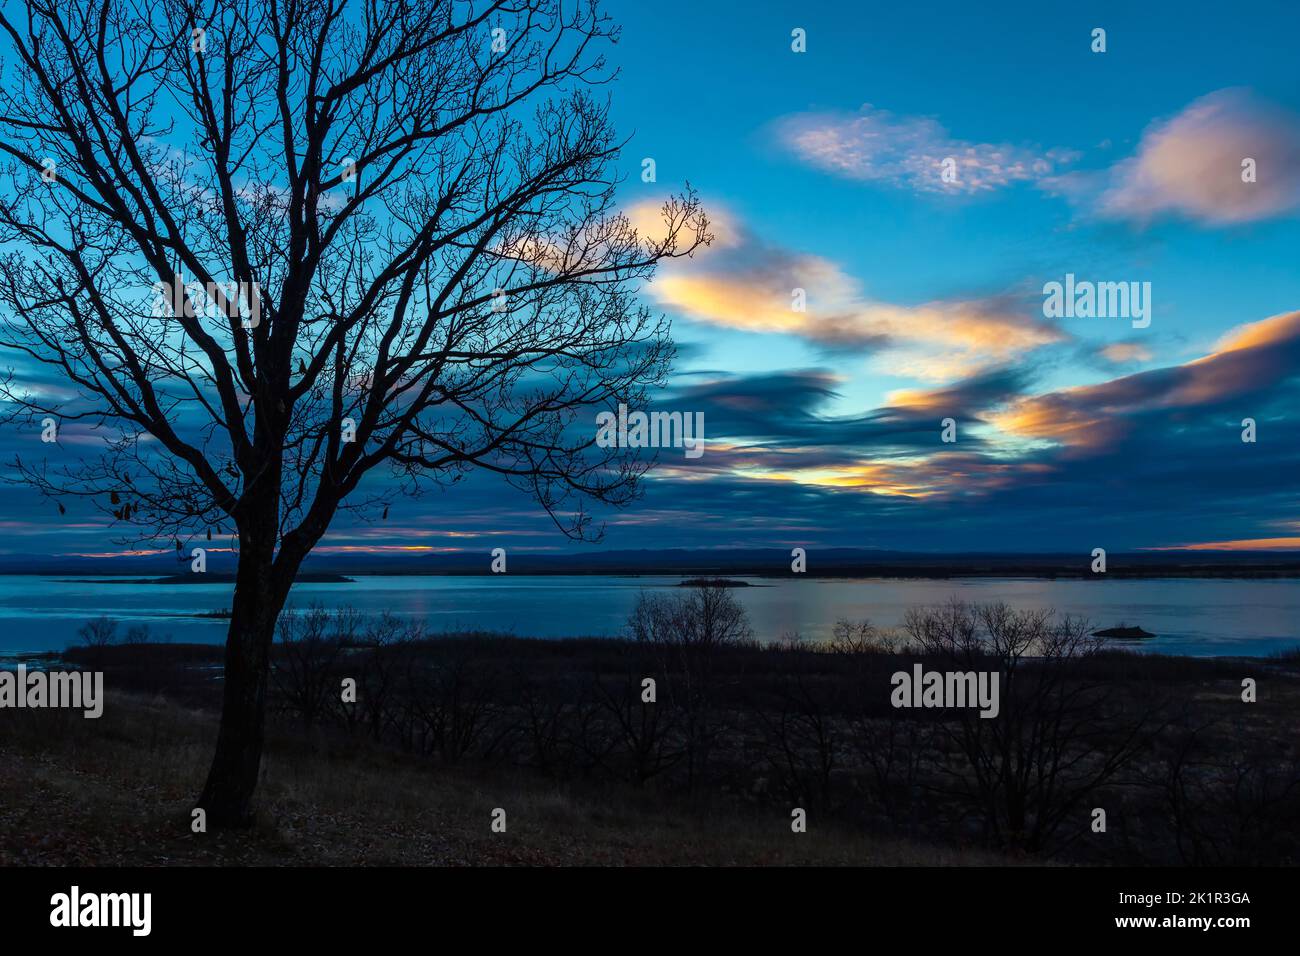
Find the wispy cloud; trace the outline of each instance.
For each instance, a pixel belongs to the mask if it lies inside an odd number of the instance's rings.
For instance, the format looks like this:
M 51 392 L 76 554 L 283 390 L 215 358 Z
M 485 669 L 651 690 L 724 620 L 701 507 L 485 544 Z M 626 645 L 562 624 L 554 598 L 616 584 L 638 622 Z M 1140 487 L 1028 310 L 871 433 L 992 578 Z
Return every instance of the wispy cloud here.
M 795 114 L 778 120 L 773 128 L 779 142 L 807 164 L 838 176 L 927 192 L 968 194 L 992 191 L 1022 182 L 1034 183 L 1052 176 L 1077 156 L 1072 151 L 997 143 L 972 142 L 953 137 L 937 120 L 929 117 L 899 116 L 868 104 L 855 113 L 825 112 Z M 948 158 L 955 175 L 947 182 L 942 174 Z

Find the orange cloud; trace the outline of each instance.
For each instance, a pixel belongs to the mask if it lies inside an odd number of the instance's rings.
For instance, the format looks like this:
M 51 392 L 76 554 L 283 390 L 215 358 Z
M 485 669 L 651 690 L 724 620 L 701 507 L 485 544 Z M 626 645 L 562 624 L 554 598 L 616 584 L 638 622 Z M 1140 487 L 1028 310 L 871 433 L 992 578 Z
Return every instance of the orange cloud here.
M 945 381 L 969 375 L 1039 347 L 1065 340 L 1065 333 L 1029 311 L 1021 311 L 1010 298 L 937 301 L 903 306 L 865 298 L 857 281 L 829 259 L 766 245 L 724 212 L 717 231 L 723 238 L 692 261 L 666 264 L 647 290 L 659 303 L 695 320 L 740 331 L 796 335 L 814 344 L 889 350 L 891 371 L 933 381 Z
M 1273 537 L 1275 538 L 1239 539 L 1223 541 L 1188 544 L 1158 548 L 1149 548 L 1144 550 L 1166 551 L 1173 550 L 1253 551 L 1258 550 L 1300 550 L 1300 537 Z
M 1126 364 L 1132 362 L 1149 362 L 1153 356 L 1149 349 L 1136 343 L 1118 342 L 1107 345 L 1101 349 L 1101 355 L 1110 361 L 1117 364 Z
M 1292 373 L 1300 356 L 1300 311 L 1294 311 L 1242 326 L 1225 335 L 1210 354 L 1178 366 L 1146 371 L 1090 386 L 1075 387 L 1020 399 L 1004 411 L 989 415 L 986 419 L 1006 434 L 1052 440 L 1069 447 L 1094 448 L 1107 443 L 1126 429 L 1125 415 L 1156 409 L 1185 409 L 1204 406 L 1257 390 Z
M 647 200 L 633 204 L 622 213 L 642 239 L 661 244 L 668 236 L 668 221 L 665 217 L 664 202 Z M 705 210 L 708 222 L 707 233 L 712 240 L 708 248 L 714 250 L 732 248 L 742 241 L 743 229 L 731 213 L 716 202 L 709 202 Z M 700 238 L 697 220 L 682 221 L 678 218 L 679 232 L 678 245 L 684 248 L 693 244 Z
M 1300 321 L 1296 320 L 1300 312 L 1290 312 L 1240 326 L 1228 331 L 1216 343 L 1211 358 L 1215 355 L 1255 348 L 1265 347 L 1300 337 Z

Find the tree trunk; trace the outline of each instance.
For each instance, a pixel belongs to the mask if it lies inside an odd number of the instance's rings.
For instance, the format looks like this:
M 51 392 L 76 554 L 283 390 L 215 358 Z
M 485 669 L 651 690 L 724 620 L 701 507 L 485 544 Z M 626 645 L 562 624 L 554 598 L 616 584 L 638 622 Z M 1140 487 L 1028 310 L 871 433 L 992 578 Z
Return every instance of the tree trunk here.
M 275 585 L 272 570 L 272 549 L 247 540 L 242 536 L 230 625 L 225 652 L 223 706 L 216 751 L 204 789 L 196 806 L 205 810 L 208 825 L 215 828 L 246 827 L 254 821 L 253 796 L 257 785 L 264 738 L 266 695 L 270 654 L 277 618 L 287 596 Z

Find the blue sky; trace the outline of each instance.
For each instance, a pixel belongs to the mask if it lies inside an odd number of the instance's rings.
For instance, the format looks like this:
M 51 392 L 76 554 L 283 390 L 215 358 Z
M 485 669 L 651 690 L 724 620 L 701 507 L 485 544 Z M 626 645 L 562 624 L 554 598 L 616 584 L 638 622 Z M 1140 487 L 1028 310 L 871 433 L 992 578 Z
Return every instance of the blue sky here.
M 603 547 L 847 546 L 926 550 L 1076 550 L 1203 546 L 1300 548 L 1300 430 L 1294 422 L 1300 383 L 1300 90 L 1294 51 L 1300 12 L 1293 4 L 1142 3 L 880 4 L 613 0 L 606 7 L 625 32 L 608 56 L 621 73 L 609 88 L 617 127 L 632 139 L 622 159 L 622 201 L 635 221 L 689 180 L 714 218 L 716 243 L 689 263 L 668 265 L 643 296 L 672 319 L 681 356 L 656 408 L 704 413 L 708 449 L 697 462 L 665 449 L 639 504 L 607 514 Z M 403 505 L 384 526 L 340 521 L 323 544 L 328 549 L 573 549 L 532 503 L 484 477 Z M 109 553 L 105 531 L 89 514 L 57 524 L 22 491 L 5 491 L 0 506 L 10 553 Z M 1043 285 L 1071 273 L 1091 282 L 1150 282 L 1151 325 L 1137 329 L 1127 317 L 1049 319 L 1043 313 Z M 957 421 L 957 442 L 941 442 L 941 419 Z M 1256 160 L 1257 181 L 1241 182 L 1242 158 Z M 1257 420 L 1257 441 L 1240 440 L 1245 417 Z M 806 30 L 806 53 L 791 51 L 793 29 Z M 1091 51 L 1093 28 L 1106 30 L 1106 52 Z M 805 289 L 807 310 L 791 309 L 792 288 Z M 656 182 L 641 181 L 644 158 L 655 160 Z M 958 164 L 955 182 L 940 176 L 946 158 Z
M 782 150 L 771 128 L 779 118 L 808 113 L 854 114 L 867 103 L 904 121 L 931 117 L 956 141 L 1016 145 L 1035 155 L 1057 148 L 1082 154 L 1060 172 L 1099 171 L 1132 156 L 1149 124 L 1177 115 L 1200 97 L 1225 89 L 1245 89 L 1262 99 L 1300 113 L 1300 88 L 1283 39 L 1300 23 L 1300 14 L 1284 5 L 1254 7 L 1249 15 L 1208 4 L 1010 4 L 991 9 L 954 6 L 939 14 L 925 5 L 713 4 L 613 6 L 626 31 L 616 57 L 623 71 L 614 102 L 620 127 L 636 134 L 626 171 L 635 178 L 642 155 L 656 157 L 662 181 L 687 180 L 772 242 L 834 260 L 876 299 L 898 303 L 995 294 L 1065 271 L 1092 269 L 1116 279 L 1140 273 L 1158 286 L 1160 318 L 1155 333 L 1164 359 L 1194 354 L 1232 325 L 1295 308 L 1300 219 L 1289 214 L 1212 230 L 1173 216 L 1145 224 L 1090 220 L 1086 211 L 1022 183 L 980 195 L 919 194 L 915 189 L 828 175 Z M 1125 338 L 1122 324 L 1100 322 L 1070 331 L 1100 342 Z M 808 30 L 808 52 L 797 56 L 788 49 L 792 25 Z M 1090 52 L 1092 27 L 1107 28 L 1107 53 Z M 749 342 L 746 357 L 772 355 L 764 342 Z M 647 188 L 633 177 L 628 192 Z
M 1293 463 L 1295 432 L 1286 413 L 1296 372 L 1291 322 L 1264 351 L 1281 365 L 1255 395 L 1240 388 L 1185 406 L 1162 390 L 1161 373 L 1208 357 L 1231 331 L 1292 311 L 1300 304 L 1297 127 L 1300 93 L 1287 44 L 1300 19 L 1294 7 L 1267 4 L 1245 13 L 1207 4 L 1038 4 L 959 6 L 726 3 L 685 7 L 625 5 L 615 115 L 637 135 L 627 161 L 630 192 L 654 190 L 636 177 L 643 155 L 656 158 L 661 184 L 686 178 L 746 233 L 748 245 L 789 257 L 812 256 L 825 267 L 807 282 L 810 304 L 837 281 L 855 289 L 827 309 L 902 309 L 896 324 L 920 323 L 927 303 L 997 303 L 1008 333 L 1006 349 L 960 348 L 961 336 L 942 316 L 906 347 L 850 348 L 818 335 L 815 304 L 798 335 L 735 330 L 740 322 L 685 308 L 690 295 L 658 297 L 679 316 L 675 335 L 693 348 L 680 368 L 680 384 L 726 369 L 734 379 L 821 374 L 835 393 L 805 411 L 834 420 L 881 413 L 902 390 L 936 391 L 1003 375 L 1019 399 L 1134 377 L 1148 395 L 1097 412 L 1122 430 L 1064 442 L 1049 425 L 996 435 L 997 483 L 950 476 L 881 515 L 868 499 L 893 491 L 874 477 L 829 496 L 816 474 L 787 496 L 793 513 L 802 497 L 833 498 L 832 512 L 861 514 L 859 528 L 820 527 L 837 543 L 932 548 L 1080 548 L 1093 530 L 1111 526 L 1125 548 L 1248 541 L 1299 544 L 1289 475 L 1264 497 L 1249 476 L 1182 475 L 1172 488 L 1168 455 L 1200 455 L 1201 429 L 1240 439 L 1231 427 L 1253 411 L 1270 415 L 1270 466 L 1247 444 L 1223 448 L 1242 470 Z M 1040 323 L 1041 285 L 1070 271 L 1083 279 L 1151 282 L 1153 322 L 1140 332 L 1116 318 L 1063 320 L 1052 342 L 1016 334 Z M 1023 175 L 988 173 L 979 188 L 938 189 L 915 156 L 965 155 L 1051 165 Z M 1237 149 L 1269 155 L 1276 197 L 1267 201 L 1233 190 Z M 831 445 L 848 462 L 896 461 L 910 450 L 851 439 Z M 1133 480 L 1117 495 L 1089 497 L 1090 488 L 1119 481 L 1120 455 Z M 1011 413 L 957 404 L 939 411 L 986 420 Z M 904 491 L 926 485 L 924 454 L 899 484 Z M 820 152 L 792 147 L 792 131 L 817 135 Z M 1228 196 L 1205 184 L 1207 166 L 1223 173 Z M 790 30 L 806 29 L 807 53 L 790 51 Z M 1106 29 L 1106 52 L 1091 51 L 1095 27 Z M 1050 479 L 1066 466 L 1080 477 Z M 1014 457 L 1031 440 L 1037 451 Z

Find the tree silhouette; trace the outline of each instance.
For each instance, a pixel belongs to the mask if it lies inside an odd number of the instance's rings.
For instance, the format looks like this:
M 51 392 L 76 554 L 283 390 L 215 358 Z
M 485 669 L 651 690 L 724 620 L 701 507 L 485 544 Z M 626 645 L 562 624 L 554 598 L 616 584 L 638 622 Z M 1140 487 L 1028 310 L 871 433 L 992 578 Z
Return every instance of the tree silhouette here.
M 665 376 L 673 351 L 666 324 L 637 303 L 637 290 L 663 258 L 686 255 L 709 240 L 707 219 L 690 189 L 665 201 L 651 238 L 617 208 L 612 170 L 620 149 L 600 87 L 614 76 L 599 51 L 619 33 L 593 0 L 208 0 L 94 0 L 86 5 L 24 0 L 0 11 L 4 82 L 0 97 L 0 300 L 5 307 L 0 343 L 17 354 L 3 392 L 20 417 L 94 435 L 93 453 L 14 464 L 45 495 L 86 497 L 136 540 L 173 542 L 179 554 L 193 537 L 230 534 L 239 544 L 219 739 L 200 805 L 214 826 L 248 823 L 262 749 L 268 665 L 275 624 L 300 566 L 342 508 L 386 509 L 391 500 L 483 468 L 530 492 L 568 535 L 596 534 L 582 502 L 627 503 L 649 463 L 624 450 L 594 447 L 594 408 L 641 401 Z M 393 476 L 361 486 L 364 477 L 381 468 Z

